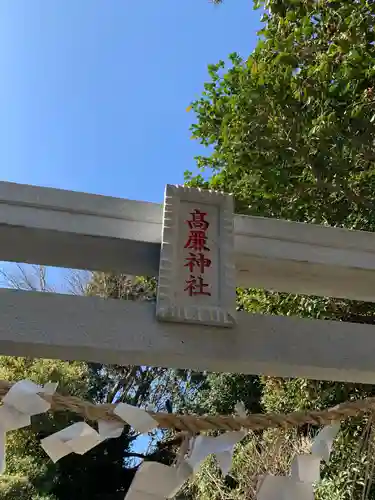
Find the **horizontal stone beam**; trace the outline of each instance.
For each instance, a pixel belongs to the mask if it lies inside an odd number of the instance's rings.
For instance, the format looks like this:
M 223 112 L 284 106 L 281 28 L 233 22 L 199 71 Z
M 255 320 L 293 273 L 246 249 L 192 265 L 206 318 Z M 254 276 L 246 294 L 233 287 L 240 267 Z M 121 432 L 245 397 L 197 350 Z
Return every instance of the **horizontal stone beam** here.
M 0 353 L 5 355 L 82 360 L 105 363 L 134 364 L 224 372 L 270 375 L 284 377 L 301 377 L 375 384 L 375 330 L 373 326 L 347 323 L 239 313 L 237 326 L 232 330 L 210 327 L 161 323 L 155 319 L 154 304 L 119 300 L 9 290 L 1 289 L 0 294 Z
M 158 275 L 162 221 L 162 205 L 61 190 L 0 182 L 0 260 L 41 264 L 64 267 L 120 272 L 136 275 Z M 375 234 L 364 232 L 248 216 L 235 216 L 235 258 L 238 286 L 257 287 L 287 292 L 375 301 Z
M 0 181 L 0 260 L 82 269 L 121 272 L 137 275 L 156 275 L 159 265 L 162 207 L 156 204 L 140 202 L 49 188 L 43 188 Z

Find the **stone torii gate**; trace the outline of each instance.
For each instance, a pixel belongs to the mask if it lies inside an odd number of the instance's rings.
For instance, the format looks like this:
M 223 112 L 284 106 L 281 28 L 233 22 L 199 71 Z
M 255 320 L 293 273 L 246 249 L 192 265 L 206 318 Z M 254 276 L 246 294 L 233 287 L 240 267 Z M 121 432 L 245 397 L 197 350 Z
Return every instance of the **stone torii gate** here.
M 373 326 L 336 322 L 251 314 L 235 311 L 235 286 L 256 287 L 286 292 L 371 301 L 375 302 L 375 234 L 272 219 L 233 215 L 232 200 L 228 195 L 167 185 L 164 207 L 156 204 L 39 187 L 0 182 L 0 260 L 4 260 L 82 269 L 109 271 L 138 275 L 159 276 L 158 304 L 0 289 L 0 354 L 124 364 L 138 364 L 215 371 L 237 372 L 369 383 L 375 383 L 375 330 Z

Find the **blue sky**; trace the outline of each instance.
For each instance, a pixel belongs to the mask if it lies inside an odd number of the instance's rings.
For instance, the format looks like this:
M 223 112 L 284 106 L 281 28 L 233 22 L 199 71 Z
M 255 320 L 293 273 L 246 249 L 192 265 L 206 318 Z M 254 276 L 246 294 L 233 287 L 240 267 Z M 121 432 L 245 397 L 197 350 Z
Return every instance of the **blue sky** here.
M 0 0 L 0 179 L 17 182 L 151 201 L 162 201 L 165 183 L 182 183 L 184 170 L 194 170 L 194 157 L 200 150 L 199 145 L 190 140 L 189 126 L 195 117 L 185 109 L 193 99 L 199 96 L 207 76 L 207 64 L 216 62 L 235 50 L 246 57 L 255 46 L 260 13 L 253 11 L 250 0 L 227 0 L 220 8 L 205 0 L 162 1 L 98 0 Z
M 216 7 L 207 0 L 164 0 L 160 1 L 100 0 L 0 0 L 0 180 L 68 189 L 149 201 L 162 202 L 165 183 L 182 183 L 184 170 L 194 170 L 194 156 L 200 152 L 199 145 L 190 140 L 189 127 L 195 116 L 185 110 L 192 100 L 199 96 L 207 77 L 207 66 L 235 51 L 246 58 L 255 46 L 260 14 L 253 11 L 250 0 L 225 0 L 224 6 Z M 52 269 L 49 283 L 61 288 L 63 274 Z M 3 264 L 9 273 L 14 266 Z

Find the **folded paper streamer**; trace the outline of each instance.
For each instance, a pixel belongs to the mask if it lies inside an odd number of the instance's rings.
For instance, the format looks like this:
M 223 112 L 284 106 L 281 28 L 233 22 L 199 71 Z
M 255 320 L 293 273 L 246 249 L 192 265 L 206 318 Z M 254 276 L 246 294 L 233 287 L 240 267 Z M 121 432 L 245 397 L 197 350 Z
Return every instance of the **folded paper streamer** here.
M 48 384 L 44 387 L 38 385 L 28 380 L 23 380 L 14 384 L 2 399 L 4 405 L 15 409 L 19 412 L 30 417 L 39 414 L 43 413 L 49 410 L 52 405 L 37 394 L 45 392 L 45 393 L 51 395 L 55 392 L 57 385 L 55 384 Z
M 221 471 L 221 472 L 224 477 L 228 475 L 232 467 L 233 455 L 234 448 L 231 448 L 233 449 L 224 452 L 218 453 L 215 455 L 217 463 L 218 466 Z
M 319 457 L 326 462 L 329 462 L 330 454 L 332 449 L 333 443 L 340 429 L 340 423 L 335 423 L 328 426 L 325 426 L 317 435 L 314 439 L 312 445 L 311 450 L 312 454 Z
M 146 433 L 155 428 L 158 427 L 157 421 L 150 416 L 145 410 L 129 405 L 125 403 L 118 403 L 115 409 L 114 413 L 131 426 L 136 430 L 142 434 Z
M 227 475 L 231 467 L 234 448 L 234 446 L 246 436 L 247 432 L 245 431 L 235 431 L 227 432 L 216 437 L 198 435 L 200 436 L 192 440 L 190 456 L 186 460 L 195 473 L 204 459 L 209 455 L 214 454 L 221 469 L 223 475 Z
M 127 494 L 124 500 L 163 500 L 173 498 L 180 489 L 184 483 L 192 475 L 192 469 L 186 463 L 182 463 L 179 467 L 171 467 L 155 462 L 144 462 L 138 470 Z
M 18 429 L 30 425 L 31 421 L 31 416 L 46 412 L 50 409 L 51 405 L 49 402 L 40 397 L 38 393 L 44 393 L 49 395 L 53 395 L 57 387 L 57 383 L 49 383 L 43 386 L 38 385 L 28 380 L 23 380 L 14 384 L 2 399 L 3 404 L 0 408 L 0 426 L 7 431 Z
M 234 444 L 229 450 L 215 454 L 216 459 L 223 476 L 225 476 L 230 472 L 232 465 L 233 456 L 234 448 Z M 242 418 L 246 418 L 247 414 L 244 403 L 242 402 L 237 402 L 235 406 L 235 414 Z M 236 442 L 239 442 L 246 434 L 245 430 L 242 437 Z
M 78 422 L 42 440 L 41 444 L 46 453 L 49 455 L 53 462 L 56 462 L 65 456 L 73 452 L 82 455 L 105 440 L 119 437 L 123 431 L 124 425 L 119 422 L 99 420 L 98 425 L 98 432 L 94 429 L 84 422 Z M 119 403 L 115 408 L 114 413 L 131 426 L 141 433 L 145 433 L 157 426 L 157 422 L 144 410 L 124 403 Z
M 50 382 L 45 384 L 44 384 L 42 392 L 47 395 L 48 395 L 52 396 L 56 391 L 58 386 L 58 382 Z
M 0 473 L 5 469 L 5 436 L 7 431 L 18 429 L 30 425 L 32 416 L 46 412 L 52 405 L 38 394 L 43 393 L 53 395 L 57 387 L 57 383 L 47 383 L 43 387 L 28 380 L 23 380 L 14 384 L 3 398 L 3 404 L 0 408 Z M 119 422 L 98 421 L 98 432 L 87 424 L 83 422 L 76 423 L 42 440 L 40 444 L 54 462 L 71 453 L 83 454 L 106 439 L 119 437 L 122 433 L 124 425 Z M 114 412 L 139 432 L 144 433 L 156 427 L 157 423 L 146 411 L 120 402 Z
M 242 418 L 246 418 L 247 416 L 247 414 L 244 403 L 242 402 L 237 402 L 235 406 L 235 411 L 236 415 L 237 415 Z
M 31 416 L 20 412 L 16 409 L 10 406 L 3 404 L 5 405 L 0 406 L 0 428 L 5 432 L 14 430 L 29 426 L 31 423 Z
M 300 482 L 304 482 L 313 484 L 320 480 L 320 458 L 314 455 L 310 454 L 303 454 L 299 455 L 296 455 L 293 460 L 291 466 L 291 477 Z
M 314 499 L 313 485 L 320 480 L 320 463 L 322 459 L 328 463 L 334 440 L 340 429 L 340 424 L 336 423 L 325 427 L 320 431 L 314 439 L 311 446 L 311 454 L 300 454 L 296 455 L 291 464 L 291 477 L 285 477 L 267 475 L 261 483 L 257 496 L 257 500 L 307 500 Z
M 274 476 L 268 475 L 264 477 L 257 495 L 257 500 L 314 500 L 313 484 L 309 483 L 296 481 L 293 477 Z
M 174 497 L 188 478 L 199 469 L 200 464 L 207 456 L 214 454 L 223 475 L 227 475 L 231 467 L 234 447 L 246 435 L 247 431 L 226 432 L 216 437 L 201 435 L 190 440 L 188 458 L 182 461 L 178 467 L 169 467 L 155 462 L 144 462 L 138 470 L 126 496 L 126 500 L 161 500 Z M 140 432 L 147 432 L 156 427 L 156 422 L 148 414 L 137 408 L 120 404 L 114 412 Z M 236 413 L 243 418 L 247 415 L 243 403 L 236 403 Z
M 111 421 L 99 420 L 98 423 L 98 431 L 100 436 L 102 440 L 120 437 L 123 431 L 124 427 L 124 425 L 119 422 L 115 421 Z
M 44 393 L 49 395 L 53 395 L 57 387 L 57 383 L 49 383 L 44 386 L 38 385 L 28 380 L 21 380 L 13 385 L 7 393 L 2 399 L 3 404 L 0 408 L 0 473 L 4 473 L 6 460 L 5 454 L 6 432 L 22 428 L 31 424 L 31 417 L 38 414 L 44 413 L 50 409 L 51 404 L 38 395 L 38 393 Z
M 134 490 L 129 490 L 125 498 L 125 500 L 165 500 L 165 498 L 163 497 L 157 496 L 143 492 L 138 491 Z
M 76 453 L 82 455 L 103 441 L 98 432 L 94 429 L 84 422 L 78 422 L 41 440 L 41 445 L 45 452 L 47 453 L 54 463 L 70 453 Z
M 41 440 L 41 444 L 46 453 L 49 455 L 53 462 L 56 462 L 65 456 L 71 453 L 76 453 L 82 455 L 105 440 L 119 437 L 123 431 L 124 425 L 119 422 L 98 420 L 98 432 L 90 426 L 84 422 L 78 422 Z

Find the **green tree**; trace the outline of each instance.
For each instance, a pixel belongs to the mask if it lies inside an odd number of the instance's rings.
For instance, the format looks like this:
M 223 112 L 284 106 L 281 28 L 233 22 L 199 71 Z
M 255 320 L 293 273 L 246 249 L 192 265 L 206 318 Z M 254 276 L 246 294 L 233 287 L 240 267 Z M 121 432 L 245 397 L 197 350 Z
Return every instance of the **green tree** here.
M 374 66 L 374 35 L 372 27 L 375 8 L 371 1 L 345 1 L 319 2 L 275 0 L 267 3 L 269 11 L 262 16 L 265 23 L 255 52 L 245 61 L 236 54 L 230 56 L 231 66 L 226 73 L 224 60 L 209 67 L 210 81 L 206 83 L 203 96 L 191 105 L 199 118 L 193 128 L 193 136 L 204 145 L 213 147 L 213 155 L 198 157 L 198 167 L 213 169 L 213 176 L 210 183 L 213 187 L 229 190 L 235 194 L 239 213 L 280 217 L 297 220 L 368 229 L 372 224 L 372 202 L 374 187 L 372 169 L 374 158 L 375 97 L 373 88 Z M 202 178 L 193 179 L 188 175 L 192 183 L 202 182 Z
M 256 50 L 245 60 L 237 54 L 230 54 L 228 63 L 224 61 L 209 66 L 210 80 L 205 84 L 202 97 L 191 104 L 198 120 L 192 127 L 192 136 L 209 149 L 209 154 L 197 157 L 197 164 L 208 176 L 185 174 L 188 185 L 212 188 L 234 193 L 237 213 L 272 217 L 373 231 L 374 225 L 375 96 L 374 80 L 375 62 L 374 30 L 375 2 L 363 0 L 353 1 L 268 0 L 255 2 L 255 7 L 264 7 L 263 24 Z M 240 309 L 271 314 L 289 314 L 375 324 L 374 305 L 328 298 L 306 297 L 255 290 L 238 290 L 238 305 Z M 373 394 L 374 386 L 262 377 L 263 409 L 269 411 L 286 411 L 330 406 L 342 401 Z M 359 420 L 347 426 L 336 446 L 331 465 L 325 469 L 324 485 L 319 494 L 321 498 L 361 498 L 371 454 L 366 449 L 360 454 L 354 452 L 366 422 Z M 370 488 L 367 492 L 369 498 L 374 498 L 375 492 Z M 225 393 L 223 403 L 231 398 Z

